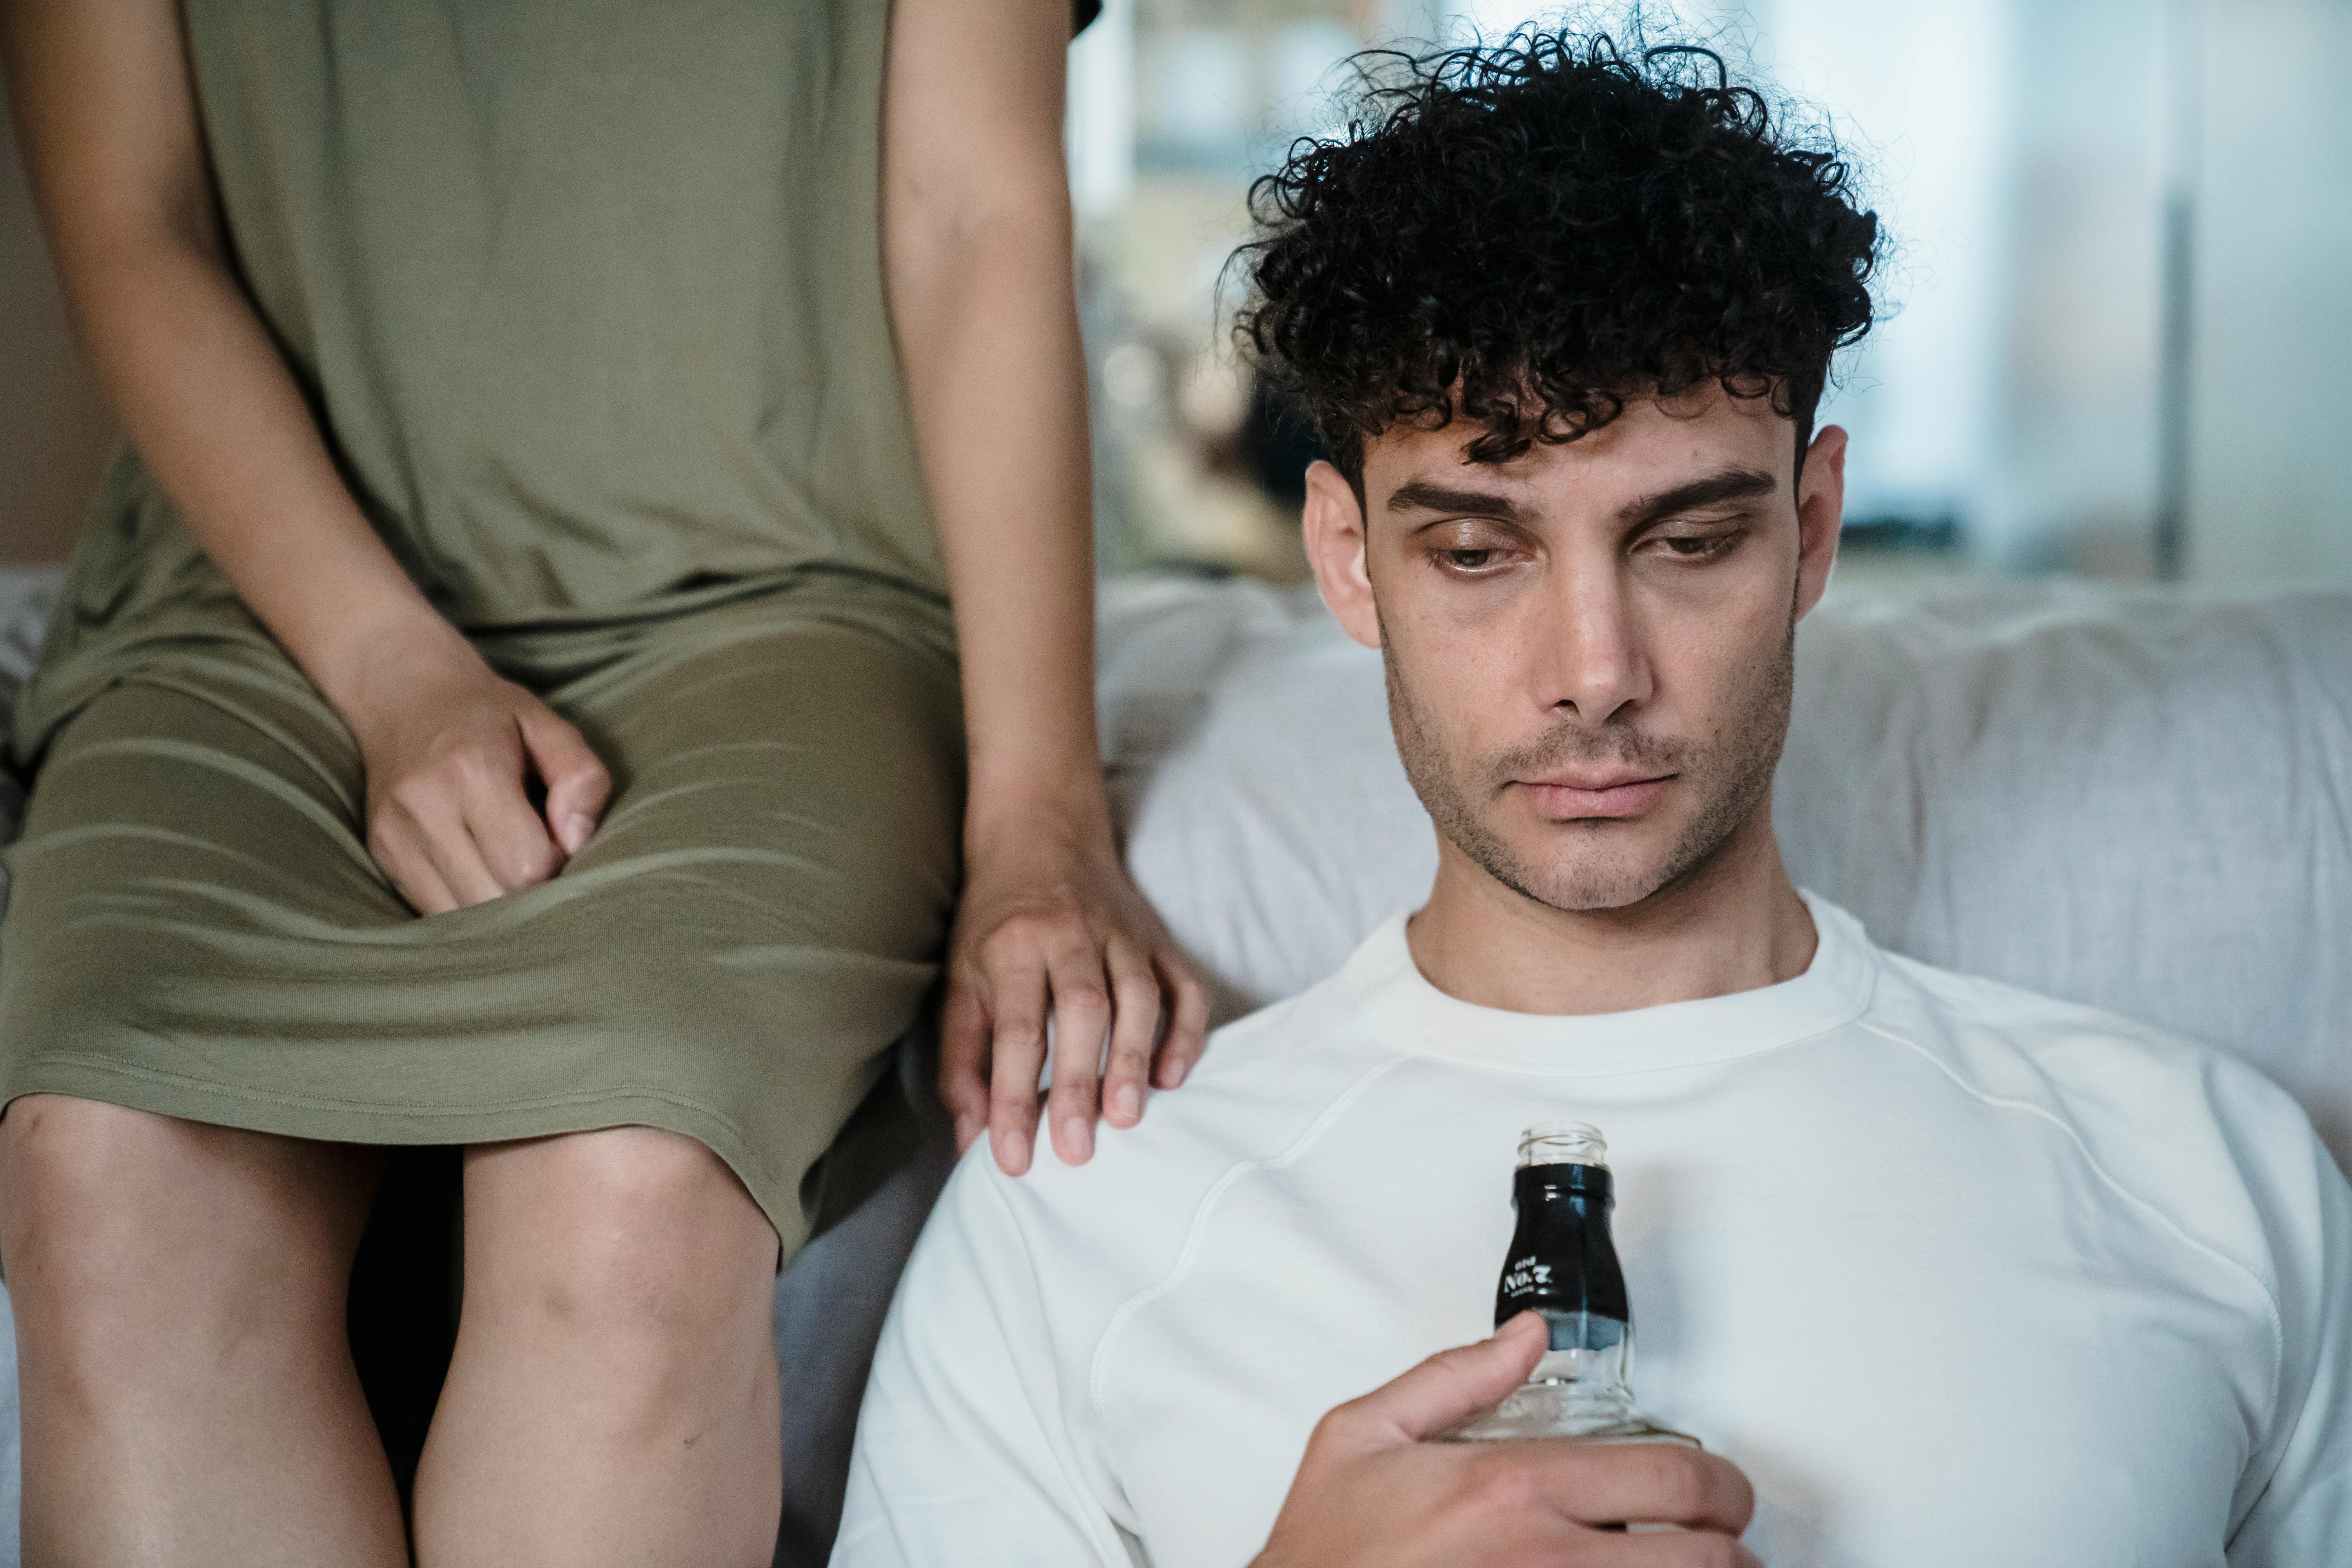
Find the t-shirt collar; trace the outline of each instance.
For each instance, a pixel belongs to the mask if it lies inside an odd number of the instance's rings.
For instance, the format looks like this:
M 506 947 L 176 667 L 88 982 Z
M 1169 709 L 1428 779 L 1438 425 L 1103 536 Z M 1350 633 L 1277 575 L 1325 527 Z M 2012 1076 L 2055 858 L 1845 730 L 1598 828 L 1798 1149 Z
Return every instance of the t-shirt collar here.
M 1412 960 L 1406 936 L 1407 911 L 1392 916 L 1372 933 L 1340 973 L 1373 1030 L 1401 1049 L 1492 1067 L 1566 1076 L 1608 1074 L 1705 1065 L 1761 1053 L 1842 1026 L 1862 1015 L 1869 1004 L 1876 975 L 1876 954 L 1858 921 L 1845 910 L 1807 891 L 1801 891 L 1818 931 L 1818 949 L 1805 972 L 1785 982 L 1740 993 L 1601 1015 L 1536 1015 L 1482 1006 L 1450 996 L 1428 982 Z

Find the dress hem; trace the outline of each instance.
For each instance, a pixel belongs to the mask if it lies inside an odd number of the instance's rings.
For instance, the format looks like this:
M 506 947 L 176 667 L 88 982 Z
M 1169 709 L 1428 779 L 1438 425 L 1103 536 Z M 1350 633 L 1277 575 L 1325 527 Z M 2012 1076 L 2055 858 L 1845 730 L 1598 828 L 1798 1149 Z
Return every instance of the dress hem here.
M 807 1239 L 809 1226 L 795 1199 L 788 1206 L 775 1200 L 773 1176 L 726 1116 L 693 1100 L 648 1085 L 540 1096 L 476 1106 L 400 1104 L 331 1099 L 222 1084 L 77 1052 L 51 1052 L 20 1060 L 10 1076 L 0 1111 L 28 1094 L 59 1094 L 213 1125 L 313 1141 L 383 1147 L 489 1143 L 634 1125 L 649 1126 L 698 1141 L 730 1168 L 765 1214 L 780 1239 L 780 1268 Z M 358 1117 L 383 1119 L 370 1124 L 352 1125 Z

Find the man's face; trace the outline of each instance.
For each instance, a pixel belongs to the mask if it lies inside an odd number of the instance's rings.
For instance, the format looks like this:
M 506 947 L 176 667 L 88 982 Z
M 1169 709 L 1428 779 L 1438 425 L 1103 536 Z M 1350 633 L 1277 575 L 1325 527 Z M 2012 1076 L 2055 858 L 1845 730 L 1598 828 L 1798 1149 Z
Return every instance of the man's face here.
M 1383 650 L 1396 739 L 1413 786 L 1450 845 L 1507 888 L 1560 910 L 1621 910 L 1686 880 L 1748 824 L 1769 829 L 1768 789 L 1788 726 L 1794 624 L 1825 587 L 1842 505 L 1843 430 L 1821 431 L 1797 483 L 1793 426 L 1761 399 L 1736 399 L 1712 388 L 1666 405 L 1630 399 L 1621 417 L 1589 436 L 1496 466 L 1463 459 L 1477 428 L 1396 429 L 1367 443 L 1362 507 L 1336 469 L 1320 463 L 1308 475 L 1307 543 L 1326 598 L 1352 637 Z

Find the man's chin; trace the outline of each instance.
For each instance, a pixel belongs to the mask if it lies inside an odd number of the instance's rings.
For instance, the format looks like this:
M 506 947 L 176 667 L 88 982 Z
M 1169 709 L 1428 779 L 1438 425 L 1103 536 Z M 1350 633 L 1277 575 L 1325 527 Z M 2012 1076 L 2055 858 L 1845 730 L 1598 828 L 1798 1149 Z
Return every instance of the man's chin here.
M 1659 891 L 1662 884 L 1656 880 L 1633 878 L 1583 878 L 1565 879 L 1502 879 L 1516 891 L 1536 902 L 1563 912 L 1599 913 L 1624 910 L 1641 903 Z
M 1486 854 L 1464 845 L 1487 873 L 1525 898 L 1564 912 L 1603 912 L 1634 906 L 1658 893 L 1672 878 L 1668 854 L 1645 845 L 1594 843 L 1562 845 L 1555 842 L 1539 854 L 1495 854 L 1502 846 L 1488 846 Z M 1563 824 L 1553 829 L 1556 836 L 1562 828 L 1593 839 L 1619 835 L 1633 825 L 1612 823 Z

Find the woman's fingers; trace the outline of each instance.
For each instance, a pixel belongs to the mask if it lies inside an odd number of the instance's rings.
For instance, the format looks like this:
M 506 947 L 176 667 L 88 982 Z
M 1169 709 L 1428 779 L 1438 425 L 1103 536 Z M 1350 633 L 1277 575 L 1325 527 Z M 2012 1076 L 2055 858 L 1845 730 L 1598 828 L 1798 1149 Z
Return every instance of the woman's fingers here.
M 1108 1052 L 1103 1078 L 1101 1102 L 1104 1118 L 1118 1128 L 1132 1127 L 1139 1121 L 1163 1012 L 1161 977 L 1148 957 L 1116 935 L 1108 942 L 1106 955 L 1113 1007 Z
M 1178 1085 L 1202 1052 L 1208 1006 L 1205 988 L 1181 958 L 1169 954 L 1154 961 L 1120 934 L 1099 937 L 1074 914 L 1060 920 L 1027 918 L 1007 922 L 983 945 L 978 982 L 951 989 L 942 1053 L 941 1083 L 962 1142 L 967 1117 L 975 1115 L 984 1074 L 987 1118 L 1000 1165 L 1011 1175 L 1025 1172 L 1033 1153 L 1040 1112 L 1035 1086 L 1047 1055 L 1046 1020 L 1052 1019 L 1051 1086 L 1043 1112 L 1046 1135 L 1063 1163 L 1079 1165 L 1091 1158 L 1098 1116 L 1121 1128 L 1137 1124 L 1156 1070 L 1162 1088 Z
M 530 804 L 527 791 L 522 747 L 518 743 L 509 756 L 465 762 L 458 766 L 457 783 L 464 821 L 479 858 L 488 868 L 502 893 L 544 883 L 559 870 L 564 858 Z
M 545 831 L 526 794 L 523 748 L 515 731 L 505 730 L 446 756 L 428 769 L 394 784 L 385 809 L 404 815 L 416 842 L 459 907 L 487 902 L 513 890 L 544 882 L 561 867 L 561 854 Z
M 1169 998 L 1168 1025 L 1159 1050 L 1155 1080 L 1159 1088 L 1171 1090 L 1181 1085 L 1205 1048 L 1209 1006 L 1208 990 L 1189 962 L 1171 948 L 1161 951 L 1156 961 L 1156 973 Z
M 937 1083 L 940 1098 L 953 1120 L 955 1142 L 959 1156 L 989 1128 L 990 1095 L 988 1073 L 990 1016 L 978 977 L 969 964 L 951 961 L 947 995 L 942 1008 L 940 1060 Z
M 470 907 L 499 897 L 507 890 L 490 870 L 476 843 L 455 788 L 445 781 L 432 780 L 408 785 L 394 800 L 414 824 L 423 852 L 459 907 Z
M 1037 1077 L 1050 1058 L 1050 1085 L 1044 1107 L 1045 1134 L 1065 1163 L 1084 1164 L 1094 1153 L 1098 1120 L 1126 1129 L 1140 1121 L 1151 1087 L 1175 1088 L 1202 1054 L 1209 1009 L 1208 992 L 1109 851 L 1073 853 L 1057 864 L 1050 836 L 1044 855 L 1012 855 L 999 845 L 970 854 L 942 1024 L 940 1090 L 965 1144 L 986 1124 L 1000 1166 L 1009 1174 L 1024 1174 L 1034 1156 L 1040 1113 Z
M 1053 1147 L 1066 1164 L 1081 1164 L 1092 1157 L 1095 1124 L 1100 1107 L 1098 1091 L 1104 1047 L 1112 1024 L 1113 1009 L 1102 948 L 1082 931 L 1056 943 L 1047 961 L 1054 1026 L 1053 1075 L 1048 1113 Z
M 420 831 L 405 812 L 388 807 L 375 813 L 370 826 L 367 846 L 370 854 L 404 897 L 420 915 L 445 913 L 460 906 L 425 850 Z
M 1048 995 L 1046 970 L 1042 952 L 1013 931 L 984 950 L 982 958 L 992 1024 L 988 1045 L 989 1123 L 993 1156 L 1005 1174 L 1018 1176 L 1029 1167 L 1038 1116 L 1037 1087 L 1045 1053 Z
M 531 763 L 547 787 L 544 807 L 546 829 L 565 856 L 576 855 L 587 843 L 598 823 L 611 788 L 610 773 L 575 729 L 546 708 L 534 704 L 518 714 L 519 727 Z

